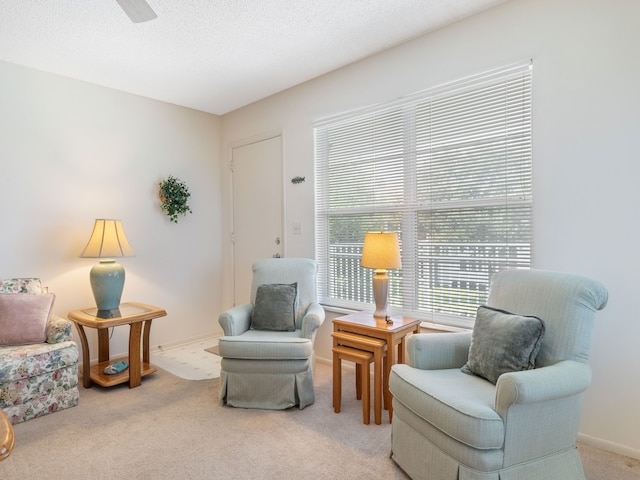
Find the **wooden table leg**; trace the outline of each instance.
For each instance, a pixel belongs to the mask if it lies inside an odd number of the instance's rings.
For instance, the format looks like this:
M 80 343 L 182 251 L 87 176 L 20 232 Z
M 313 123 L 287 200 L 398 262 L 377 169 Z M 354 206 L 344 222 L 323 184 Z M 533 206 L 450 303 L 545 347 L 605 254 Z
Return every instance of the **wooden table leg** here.
M 395 364 L 395 349 L 393 337 L 389 336 L 387 339 L 387 361 L 384 367 L 384 387 L 385 405 L 388 410 L 389 414 L 389 421 L 392 422 L 392 405 L 391 394 L 389 388 L 389 378 L 392 365 Z
M 370 421 L 370 363 L 369 362 L 365 362 L 355 367 L 361 371 L 361 385 L 362 397 L 363 419 L 363 423 L 368 425 Z
M 109 338 L 109 329 L 97 329 L 98 339 L 98 353 L 99 355 L 98 362 L 104 362 L 109 361 L 110 357 Z
M 363 372 L 362 368 L 360 368 L 359 364 L 356 364 L 356 371 L 355 369 L 356 377 L 356 399 L 361 400 L 362 398 L 363 387 L 362 386 L 362 380 Z
M 129 346 L 129 387 L 134 388 L 141 385 L 141 375 L 142 371 L 141 366 L 141 354 L 140 350 L 142 327 L 142 322 L 135 322 L 130 325 Z
M 150 363 L 150 333 L 152 321 L 151 319 L 144 322 L 143 343 L 143 362 Z
M 87 339 L 86 334 L 82 325 L 76 324 L 76 327 L 81 341 L 82 349 L 82 378 L 83 386 L 87 388 L 91 387 L 90 368 L 90 356 L 88 343 Z
M 397 353 L 398 363 L 402 364 L 405 363 L 405 337 L 403 336 L 400 340 L 399 344 L 398 345 L 398 351 Z
M 382 387 L 383 379 L 382 381 L 383 371 L 383 348 L 375 348 L 374 352 L 374 418 L 375 424 L 380 425 L 381 423 L 382 400 L 383 392 Z
M 341 409 L 341 360 L 339 356 L 336 352 L 333 352 L 333 405 L 335 413 L 339 413 Z

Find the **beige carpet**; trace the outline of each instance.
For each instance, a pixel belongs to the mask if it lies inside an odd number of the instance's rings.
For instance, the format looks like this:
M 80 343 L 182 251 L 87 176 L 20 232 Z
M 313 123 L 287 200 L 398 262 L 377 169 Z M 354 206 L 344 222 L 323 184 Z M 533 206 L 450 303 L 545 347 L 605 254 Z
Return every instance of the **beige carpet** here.
M 316 403 L 303 410 L 293 409 L 286 411 L 246 410 L 218 406 L 218 380 L 189 381 L 178 378 L 163 370 L 144 378 L 141 386 L 131 390 L 124 386 L 107 389 L 97 388 L 81 389 L 80 406 L 15 425 L 16 444 L 13 454 L 0 465 L 0 479 L 7 480 L 35 478 L 60 479 L 217 479 L 406 479 L 389 458 L 390 426 L 362 425 L 360 403 L 345 396 L 355 396 L 352 381 L 346 386 L 342 413 L 336 415 L 331 408 L 331 370 L 329 366 L 318 364 Z
M 407 478 L 389 458 L 390 426 L 386 420 L 381 426 L 361 424 L 361 404 L 354 399 L 353 374 L 346 371 L 342 412 L 336 415 L 331 408 L 331 366 L 318 363 L 316 373 L 316 403 L 303 410 L 273 411 L 236 409 L 218 406 L 218 380 L 192 381 L 181 379 L 163 370 L 144 378 L 141 387 L 130 390 L 125 385 L 107 389 L 96 387 L 81 390 L 80 406 L 15 425 L 16 445 L 13 454 L 0 465 L 0 479 L 5 480 L 20 480 L 32 478 L 109 480 L 114 479 L 252 479 L 379 479 L 402 480 Z M 640 462 L 586 448 L 583 456 L 588 480 L 626 480 L 639 478 Z

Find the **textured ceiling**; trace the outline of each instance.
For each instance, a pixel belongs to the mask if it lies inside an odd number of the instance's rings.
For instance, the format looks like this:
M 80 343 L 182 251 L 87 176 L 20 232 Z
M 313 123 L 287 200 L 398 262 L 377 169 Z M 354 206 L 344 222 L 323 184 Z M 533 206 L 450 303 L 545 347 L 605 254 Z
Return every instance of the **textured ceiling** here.
M 343 66 L 500 3 L 505 0 L 147 0 L 159 17 L 146 23 L 132 23 L 115 0 L 0 0 L 0 60 L 25 66 L 216 114 L 223 114 Z

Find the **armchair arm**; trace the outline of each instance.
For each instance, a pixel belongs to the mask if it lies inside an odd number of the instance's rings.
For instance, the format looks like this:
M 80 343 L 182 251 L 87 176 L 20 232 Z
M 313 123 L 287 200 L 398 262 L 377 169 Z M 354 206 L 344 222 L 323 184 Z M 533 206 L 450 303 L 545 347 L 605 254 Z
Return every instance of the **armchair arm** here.
M 72 340 L 72 322 L 68 320 L 53 314 L 51 314 L 46 325 L 46 342 L 52 344 Z
M 315 302 L 310 304 L 302 320 L 302 337 L 310 339 L 313 341 L 318 327 L 324 322 L 325 316 L 325 312 L 322 306 L 318 303 Z
M 234 307 L 220 314 L 218 321 L 226 336 L 235 336 L 241 334 L 250 329 L 251 319 L 251 313 L 253 309 L 253 305 L 249 303 Z
M 499 377 L 496 386 L 496 396 L 495 405 L 497 413 L 504 418 L 508 409 L 513 405 L 539 402 L 567 397 L 581 393 L 587 388 L 591 380 L 591 369 L 587 364 L 569 360 L 565 360 L 549 366 L 525 371 L 505 373 Z
M 408 364 L 413 367 L 425 370 L 460 368 L 467 362 L 469 348 L 471 341 L 471 331 L 467 332 L 425 333 L 412 335 L 407 340 L 407 350 Z

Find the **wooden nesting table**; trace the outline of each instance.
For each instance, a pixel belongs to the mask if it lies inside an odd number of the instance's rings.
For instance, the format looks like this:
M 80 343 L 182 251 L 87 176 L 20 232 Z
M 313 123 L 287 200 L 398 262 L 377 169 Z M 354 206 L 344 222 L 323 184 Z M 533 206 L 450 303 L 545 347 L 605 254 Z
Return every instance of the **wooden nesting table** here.
M 86 389 L 91 386 L 92 382 L 104 387 L 108 387 L 128 382 L 131 389 L 141 385 L 141 378 L 156 371 L 155 367 L 150 362 L 149 341 L 152 319 L 166 316 L 166 311 L 159 307 L 135 302 L 121 303 L 118 309 L 102 311 L 95 308 L 87 308 L 68 312 L 68 318 L 76 325 L 82 345 L 83 364 L 82 369 L 83 385 Z M 110 359 L 108 328 L 122 325 L 130 325 L 129 339 L 128 358 Z M 91 367 L 89 347 L 84 327 L 97 329 L 98 337 L 98 363 Z M 114 374 L 104 374 L 104 367 L 118 360 L 128 361 L 130 367 L 120 373 Z M 143 345 L 141 362 L 141 338 Z
M 405 362 L 405 337 L 411 333 L 419 333 L 421 320 L 408 317 L 399 317 L 395 316 L 389 317 L 390 323 L 386 322 L 384 318 L 375 318 L 372 312 L 356 312 L 348 315 L 338 317 L 333 320 L 333 332 L 346 332 L 384 340 L 386 344 L 386 359 L 383 370 L 383 389 L 384 407 L 388 408 L 390 422 L 392 418 L 391 394 L 389 390 L 389 376 L 392 364 Z M 376 419 L 380 417 L 376 411 Z M 358 346 L 352 345 L 355 349 Z
M 8 418 L 0 408 L 0 461 L 6 459 L 11 453 L 13 449 L 15 440 L 13 428 L 11 423 Z

